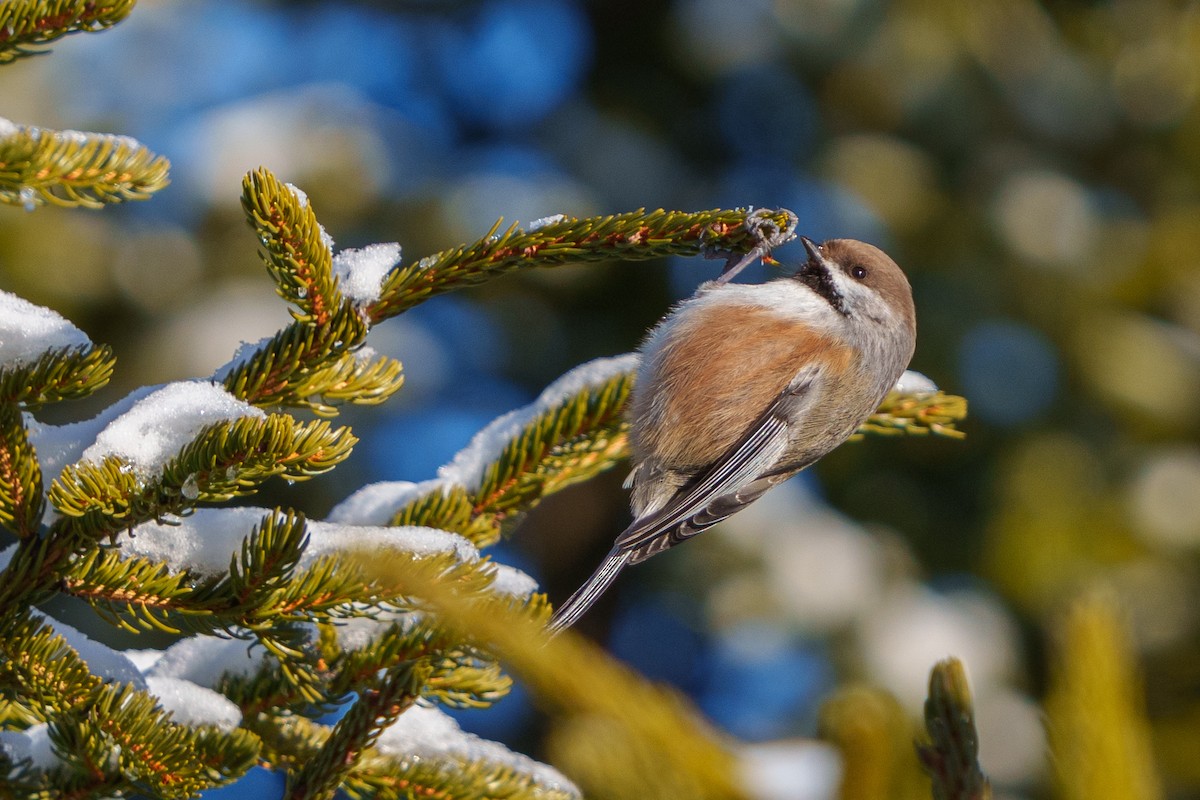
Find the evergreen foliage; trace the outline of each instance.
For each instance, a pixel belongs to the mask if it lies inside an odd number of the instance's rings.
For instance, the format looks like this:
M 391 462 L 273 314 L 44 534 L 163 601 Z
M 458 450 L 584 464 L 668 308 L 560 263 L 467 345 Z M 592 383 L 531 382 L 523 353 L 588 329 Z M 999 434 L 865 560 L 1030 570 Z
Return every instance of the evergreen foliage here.
M 23 539 L 12 555 L 3 592 L 11 674 L 8 699 L 17 726 L 46 721 L 59 763 L 46 771 L 27 766 L 13 774 L 31 797 L 53 785 L 74 787 L 82 797 L 143 790 L 163 797 L 187 796 L 239 774 L 256 760 L 289 770 L 291 797 L 329 797 L 339 786 L 357 796 L 400 796 L 418 786 L 470 797 L 482 784 L 500 782 L 516 797 L 557 797 L 565 792 L 493 759 L 466 758 L 437 763 L 380 757 L 371 743 L 415 702 L 483 707 L 506 695 L 510 685 L 497 656 L 558 708 L 571 711 L 561 756 L 585 782 L 601 782 L 602 763 L 589 744 L 597 729 L 622 731 L 631 751 L 655 752 L 670 768 L 627 777 L 628 789 L 610 788 L 614 796 L 635 796 L 650 785 L 658 796 L 739 797 L 730 757 L 678 698 L 643 685 L 573 638 L 549 645 L 539 631 L 549 611 L 543 597 L 495 594 L 496 569 L 487 562 L 386 550 L 358 563 L 333 553 L 302 564 L 309 537 L 305 518 L 286 508 L 265 514 L 219 576 L 122 552 L 125 530 L 254 492 L 268 478 L 306 479 L 337 466 L 357 441 L 347 428 L 275 413 L 206 425 L 157 471 L 145 472 L 118 455 L 64 465 L 44 493 L 55 513 L 43 520 L 43 481 L 21 410 L 80 395 L 101 385 L 113 366 L 106 348 L 53 352 L 0 378 L 8 388 L 4 425 L 3 521 Z M 374 317 L 341 295 L 331 269 L 330 251 L 311 207 L 299 192 L 261 170 L 246 178 L 244 206 L 280 295 L 294 307 L 294 324 L 236 359 L 223 381 L 234 396 L 259 407 L 301 407 L 334 416 L 339 402 L 378 402 L 400 388 L 400 365 L 392 360 L 357 359 Z M 394 509 L 393 525 L 433 527 L 462 535 L 479 548 L 492 544 L 541 498 L 611 467 L 627 454 L 622 411 L 634 378 L 633 362 L 623 363 L 526 409 L 479 452 L 487 457 Z M 259 647 L 267 656 L 252 674 L 225 674 L 214 686 L 242 710 L 243 726 L 230 733 L 172 723 L 148 694 L 95 678 L 45 621 L 29 615 L 29 604 L 56 590 L 84 599 L 105 618 L 129 630 L 155 629 L 199 636 L 233 636 Z M 656 252 L 744 247 L 731 222 L 745 211 L 687 215 L 645 214 L 558 223 L 541 236 L 579 241 L 576 254 L 610 258 L 616 240 L 626 254 L 645 227 L 670 228 L 682 242 L 659 233 L 644 242 Z M 951 433 L 962 402 L 940 394 L 891 397 L 865 430 Z M 529 265 L 508 255 L 466 280 L 463 266 L 444 254 L 422 265 L 428 285 L 448 288 Z M 447 252 L 479 263 L 493 247 L 509 250 L 522 234 L 512 232 Z M 98 753 L 137 742 L 140 761 L 118 760 L 96 773 Z M 40 692 L 27 675 L 43 657 L 62 671 Z M 140 726 L 100 725 L 117 702 L 137 711 Z M 332 728 L 304 721 L 355 696 L 346 715 Z M 372 624 L 368 640 L 345 643 L 337 619 Z M 370 308 L 396 314 L 408 305 L 381 301 Z M 89 716 L 67 712 L 85 705 L 98 710 Z
M 19 773 L 29 786 L 73 785 L 86 797 L 121 791 L 122 780 L 165 796 L 184 796 L 232 776 L 230 764 L 248 766 L 263 740 L 264 762 L 289 769 L 294 797 L 328 797 L 339 786 L 359 795 L 395 796 L 397 786 L 456 787 L 455 795 L 492 780 L 509 784 L 513 796 L 561 796 L 499 762 L 478 759 L 437 765 L 380 758 L 370 747 L 382 731 L 417 701 L 483 707 L 505 695 L 511 683 L 494 658 L 498 655 L 557 706 L 575 712 L 564 759 L 598 782 L 600 769 L 587 745 L 594 726 L 626 725 L 635 733 L 630 748 L 649 747 L 673 767 L 648 779 L 667 796 L 738 796 L 728 757 L 714 738 L 700 748 L 697 721 L 679 699 L 648 688 L 612 666 L 581 643 L 547 645 L 538 631 L 549 610 L 540 594 L 522 600 L 491 593 L 496 571 L 488 562 L 390 552 L 371 554 L 371 569 L 330 554 L 302 567 L 307 535 L 304 517 L 283 508 L 267 515 L 247 536 L 224 575 L 212 576 L 121 552 L 124 530 L 250 493 L 272 476 L 304 480 L 336 466 L 356 442 L 348 429 L 278 413 L 210 424 L 149 477 L 117 455 L 65 465 L 44 494 L 57 514 L 40 531 L 42 480 L 19 410 L 74 396 L 101 384 L 112 364 L 104 349 L 101 370 L 75 352 L 51 353 L 19 371 L 34 388 L 9 392 L 4 431 L 9 478 L 0 487 L 7 524 L 24 537 L 10 562 L 4 606 L 15 613 L 56 588 L 91 603 L 103 617 L 126 628 L 240 637 L 261 647 L 269 656 L 252 675 L 225 675 L 216 686 L 241 709 L 245 726 L 229 736 L 222 772 L 186 759 L 202 745 L 176 737 L 146 744 L 164 775 L 148 776 L 145 765 L 121 763 L 90 784 L 78 774 L 103 745 L 116 746 L 135 734 L 95 731 L 63 713 L 65 701 L 27 694 L 24 678 L 9 683 L 16 720 L 48 722 L 62 766 Z M 244 202 L 281 296 L 295 307 L 292 326 L 239 358 L 223 381 L 234 395 L 257 406 L 295 406 L 336 415 L 336 401 L 376 403 L 400 387 L 398 363 L 359 370 L 356 359 L 372 320 L 339 293 L 320 225 L 297 191 L 259 170 L 246 180 Z M 393 524 L 432 527 L 460 534 L 481 548 L 493 543 L 541 498 L 611 467 L 627 454 L 622 409 L 635 376 L 631 364 L 535 406 L 499 441 L 476 475 L 440 484 L 394 510 Z M 686 216 L 687 224 L 671 223 L 693 253 L 705 246 L 735 247 L 748 241 L 730 234 L 734 212 L 674 216 L 658 212 L 557 224 L 547 235 L 591 241 L 601 253 L 650 224 Z M 951 432 L 957 399 L 932 395 L 888 398 L 871 428 L 909 432 Z M 6 641 L 21 644 L 22 663 L 68 651 L 46 623 L 8 628 Z M 73 708 L 100 691 L 123 692 L 94 678 L 78 659 L 58 659 L 66 675 L 52 685 L 75 688 Z M 335 619 L 377 618 L 369 641 L 343 647 Z M 345 717 L 331 729 L 297 721 L 356 696 Z M 425 266 L 431 286 L 454 284 L 441 274 L 461 271 L 457 262 L 442 256 Z M 474 246 L 449 251 L 475 260 L 497 242 L 489 235 Z M 496 275 L 527 265 L 512 259 L 482 274 Z M 441 622 L 446 603 L 467 621 Z M 679 249 L 679 243 L 656 237 L 650 247 Z M 202 742 L 212 748 L 222 735 L 208 730 Z M 596 680 L 612 680 L 611 690 L 595 692 Z M 161 714 L 146 717 L 175 731 Z M 655 723 L 640 718 L 649 706 Z M 4 386 L 21 386 L 6 373 Z M 621 698 L 645 695 L 632 705 Z
M 0 402 L 34 411 L 43 405 L 86 396 L 107 384 L 114 368 L 115 358 L 109 346 L 102 345 L 93 347 L 52 350 L 31 363 L 6 368 L 0 380 Z
M 46 203 L 62 206 L 96 208 L 126 200 L 143 199 L 167 185 L 168 161 L 129 137 L 77 131 L 55 131 L 29 126 L 18 126 L 0 118 L 0 202 L 32 209 Z
M 133 9 L 136 0 L 106 0 L 102 3 L 91 0 L 4 0 L 0 5 L 0 64 L 44 52 L 33 48 L 72 33 L 100 31 L 111 27 L 124 19 Z
M 126 200 L 145 199 L 168 184 L 169 162 L 130 137 L 77 131 L 57 131 L 17 124 L 0 117 L 0 203 L 22 206 L 30 210 L 46 203 L 69 207 L 97 208 Z M 103 31 L 122 21 L 132 11 L 136 0 L 0 0 L 0 65 L 44 52 L 37 48 L 71 33 Z
M 934 800 L 989 800 L 993 794 L 978 762 L 978 739 L 970 693 L 963 664 L 955 659 L 947 659 L 934 667 L 930 680 L 928 700 L 925 705 L 925 721 L 930 743 L 918 747 L 919 757 L 932 778 Z
M 73 456 L 52 468 L 31 434 L 47 430 L 29 412 L 103 387 L 114 365 L 107 346 L 47 350 L 31 362 L 0 363 L 0 522 L 19 540 L 0 560 L 0 722 L 19 745 L 6 751 L 0 796 L 29 798 L 141 796 L 183 798 L 236 779 L 255 764 L 287 772 L 289 797 L 461 797 L 564 798 L 576 794 L 570 782 L 497 747 L 473 744 L 431 755 L 383 748 L 389 726 L 432 706 L 486 706 L 505 696 L 511 684 L 500 665 L 517 674 L 560 718 L 557 756 L 588 793 L 598 797 L 744 797 L 732 750 L 679 695 L 649 684 L 574 636 L 546 639 L 547 601 L 477 551 L 493 543 L 542 498 L 612 467 L 627 453 L 622 410 L 635 376 L 630 360 L 576 376 L 485 435 L 470 460 L 450 465 L 435 486 L 394 508 L 391 529 L 437 546 L 368 546 L 384 529 L 359 526 L 347 544 L 315 547 L 316 525 L 292 509 L 265 510 L 218 572 L 178 554 L 154 559 L 134 553 L 138 525 L 170 525 L 211 505 L 254 494 L 268 479 L 307 480 L 339 465 L 358 441 L 346 426 L 294 418 L 286 408 L 335 417 L 342 403 L 378 404 L 402 388 L 401 365 L 363 348 L 371 326 L 440 294 L 520 270 L 592 261 L 763 252 L 792 235 L 796 217 L 787 211 L 636 212 L 588 219 L 566 218 L 529 229 L 496 226 L 477 241 L 393 269 L 368 303 L 345 296 L 334 273 L 330 242 L 305 195 L 263 169 L 246 176 L 241 200 L 269 275 L 295 319 L 286 329 L 239 354 L 215 378 L 246 412 L 201 426 L 159 463 L 149 466 L 119 452 Z M 42 202 L 88 206 L 143 197 L 165 184 L 167 161 L 121 138 L 14 127 L 0 131 L 0 199 L 32 207 Z M 177 675 L 118 676 L 34 606 L 59 593 L 83 599 L 103 618 L 130 631 L 155 629 L 187 635 L 176 647 L 198 645 Z M 66 33 L 112 25 L 133 3 L 8 2 L 0 5 L 0 61 L 11 60 Z M 951 434 L 966 408 L 961 398 L 934 393 L 890 397 L 862 432 Z M 179 675 L 210 701 L 241 714 L 236 726 L 167 703 L 147 681 Z M 198 676 L 209 654 L 232 639 L 243 661 L 213 661 L 207 678 Z M 315 721 L 326 711 L 349 701 L 349 711 L 332 727 Z M 35 734 L 49 742 L 49 753 L 34 749 Z M 231 514 L 225 532 L 239 534 Z M 614 758 L 629 768 L 614 774 Z

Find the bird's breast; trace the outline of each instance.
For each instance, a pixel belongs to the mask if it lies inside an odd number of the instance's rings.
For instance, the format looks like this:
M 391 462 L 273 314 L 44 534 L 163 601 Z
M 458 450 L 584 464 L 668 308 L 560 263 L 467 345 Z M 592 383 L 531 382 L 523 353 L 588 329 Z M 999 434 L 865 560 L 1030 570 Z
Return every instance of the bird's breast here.
M 662 468 L 691 473 L 713 462 L 738 441 L 806 364 L 818 366 L 818 377 L 813 386 L 813 410 L 822 406 L 822 398 L 837 394 L 839 385 L 856 376 L 856 351 L 836 336 L 819 332 L 806 322 L 783 316 L 759 305 L 683 307 L 653 332 L 644 345 L 642 366 L 630 406 L 631 438 L 635 463 L 651 457 Z M 844 427 L 837 414 L 817 413 L 805 425 Z

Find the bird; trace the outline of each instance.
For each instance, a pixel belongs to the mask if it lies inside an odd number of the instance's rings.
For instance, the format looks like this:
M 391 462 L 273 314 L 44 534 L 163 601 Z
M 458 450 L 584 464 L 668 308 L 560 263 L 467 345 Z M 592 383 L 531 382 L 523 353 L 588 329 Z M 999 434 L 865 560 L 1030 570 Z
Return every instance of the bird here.
M 633 521 L 619 536 L 594 574 L 556 610 L 547 626 L 552 635 L 574 624 L 610 586 L 621 571 L 689 539 L 749 505 L 769 490 L 823 457 L 848 438 L 874 412 L 903 373 L 915 352 L 916 322 L 911 287 L 902 269 L 880 248 L 854 239 L 833 239 L 819 244 L 800 236 L 808 259 L 795 273 L 758 284 L 729 283 L 729 272 L 704 284 L 651 329 L 641 345 L 639 366 L 626 412 L 632 469 L 629 480 Z

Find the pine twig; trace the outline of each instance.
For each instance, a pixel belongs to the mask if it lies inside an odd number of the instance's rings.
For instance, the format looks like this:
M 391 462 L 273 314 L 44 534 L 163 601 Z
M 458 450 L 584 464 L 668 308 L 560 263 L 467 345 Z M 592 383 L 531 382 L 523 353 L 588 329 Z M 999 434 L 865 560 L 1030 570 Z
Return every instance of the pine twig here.
M 529 774 L 485 759 L 412 757 L 399 759 L 367 750 L 346 777 L 342 787 L 347 796 L 359 800 L 366 798 L 430 798 L 436 800 L 455 798 L 503 798 L 507 800 L 575 800 L 574 794 L 537 785 Z M 248 726 L 262 737 L 264 744 L 264 759 L 280 768 L 290 770 L 300 769 L 319 754 L 330 733 L 328 728 L 298 716 L 289 717 L 269 716 L 263 714 L 248 719 Z
M 918 756 L 931 778 L 934 800 L 990 800 L 992 795 L 990 786 L 978 763 L 978 735 L 975 727 L 974 712 L 965 671 L 961 662 L 952 658 L 936 664 L 931 673 L 928 698 L 925 704 L 925 720 L 930 743 L 918 746 Z
M 64 769 L 42 774 L 44 797 L 61 797 L 65 778 L 78 786 L 81 796 L 90 797 L 106 789 L 109 794 L 148 792 L 159 797 L 182 800 L 202 790 L 238 777 L 253 764 L 259 748 L 257 738 L 242 731 L 215 737 L 204 730 L 174 723 L 151 695 L 127 685 L 105 683 L 91 673 L 79 655 L 43 621 L 27 614 L 0 618 L 0 687 L 28 700 L 50 726 L 50 735 L 65 763 Z
M 15 405 L 0 402 L 0 524 L 7 526 L 20 540 L 34 536 L 40 525 L 45 502 L 40 465 L 29 442 L 21 415 Z
M 145 199 L 168 184 L 169 162 L 130 137 L 78 131 L 57 131 L 30 126 L 20 126 L 0 118 L 0 203 L 24 206 L 28 211 L 46 203 L 69 207 L 97 208 L 127 200 Z
M 853 438 L 860 438 L 866 434 L 899 435 L 933 435 L 958 439 L 965 438 L 966 434 L 955 427 L 956 423 L 964 419 L 967 414 L 967 400 L 960 396 L 939 392 L 927 394 L 904 395 L 894 392 L 887 397 L 876 412 L 860 427 Z
M 356 566 L 391 592 L 419 599 L 462 636 L 496 654 L 544 704 L 577 721 L 600 721 L 609 735 L 602 740 L 610 763 L 623 755 L 627 773 L 621 782 L 632 789 L 622 797 L 677 797 L 734 799 L 743 797 L 732 756 L 681 696 L 643 681 L 578 636 L 569 633 L 550 639 L 545 630 L 545 605 L 519 610 L 499 601 L 462 596 L 440 582 L 407 573 L 386 554 L 362 552 L 352 560 Z M 610 769 L 604 773 L 585 776 L 611 790 Z M 587 736 L 574 742 L 592 747 L 597 745 Z M 577 755 L 580 751 L 573 749 L 563 755 Z
M 208 426 L 151 480 L 137 475 L 119 456 L 109 456 L 99 463 L 84 462 L 66 466 L 50 487 L 49 499 L 57 510 L 74 521 L 74 525 L 94 538 L 110 535 L 167 513 L 177 513 L 202 501 L 217 502 L 252 493 L 258 485 L 274 475 L 300 481 L 330 469 L 347 457 L 357 440 L 347 428 L 333 428 L 325 421 L 301 423 L 289 416 L 276 414 L 263 419 L 247 418 Z
M 393 272 L 385 282 L 380 300 L 367 309 L 373 322 L 379 322 L 442 293 L 486 281 L 511 271 L 614 259 L 633 260 L 721 253 L 743 253 L 762 246 L 765 230 L 774 242 L 785 241 L 793 235 L 797 217 L 789 211 L 718 210 L 692 213 L 657 210 L 581 219 L 570 218 L 529 231 L 512 225 L 500 233 L 500 221 L 479 241 L 435 254 Z
M 248 221 L 258 234 L 262 248 L 260 255 L 276 284 L 277 294 L 296 308 L 291 312 L 297 321 L 316 326 L 327 325 L 332 315 L 345 302 L 333 277 L 331 243 L 325 235 L 307 198 L 294 187 L 282 183 L 268 170 L 261 168 L 247 174 L 243 180 L 242 205 Z
M 80 32 L 94 32 L 107 29 L 122 21 L 133 10 L 136 0 L 108 0 L 100 2 L 93 0 L 4 0 L 0 5 L 0 65 L 20 58 L 39 54 L 45 51 L 30 49 L 48 43 L 69 34 Z
M 56 349 L 45 353 L 33 362 L 7 367 L 0 371 L 0 403 L 10 403 L 19 405 L 26 410 L 33 410 L 45 405 L 67 400 L 82 398 L 105 386 L 111 377 L 116 359 L 112 349 L 106 345 L 90 347 Z
M 496 460 L 487 467 L 474 497 L 474 512 L 500 518 L 532 507 L 544 496 L 610 468 L 627 454 L 627 444 L 622 411 L 631 391 L 634 373 L 621 372 L 598 384 L 586 387 L 533 417 L 502 448 Z
M 317 754 L 292 775 L 287 796 L 290 800 L 329 800 L 385 728 L 392 723 L 407 709 L 413 705 L 430 673 L 429 665 L 408 663 L 389 670 L 383 679 L 362 690 L 358 699 L 337 724 Z

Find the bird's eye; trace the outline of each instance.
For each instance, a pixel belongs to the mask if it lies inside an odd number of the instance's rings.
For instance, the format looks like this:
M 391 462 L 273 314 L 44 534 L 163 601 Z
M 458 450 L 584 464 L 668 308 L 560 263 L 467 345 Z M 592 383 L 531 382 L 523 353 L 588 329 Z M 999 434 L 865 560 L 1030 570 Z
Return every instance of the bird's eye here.
M 855 265 L 850 268 L 850 273 L 853 278 L 860 281 L 866 278 L 868 274 L 868 270 L 864 267 L 860 265 Z

